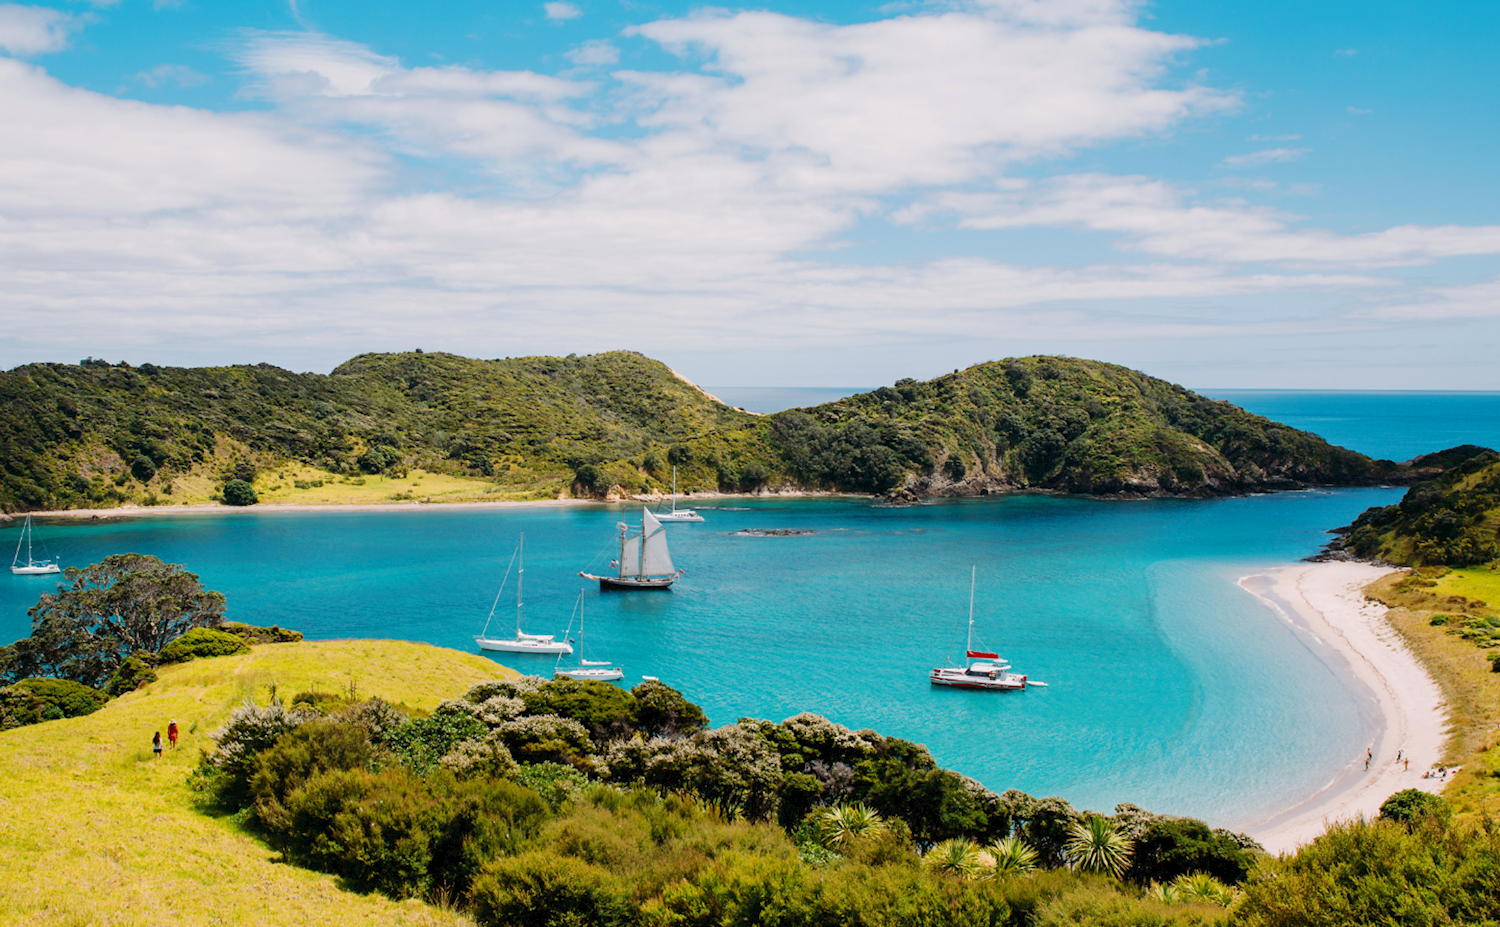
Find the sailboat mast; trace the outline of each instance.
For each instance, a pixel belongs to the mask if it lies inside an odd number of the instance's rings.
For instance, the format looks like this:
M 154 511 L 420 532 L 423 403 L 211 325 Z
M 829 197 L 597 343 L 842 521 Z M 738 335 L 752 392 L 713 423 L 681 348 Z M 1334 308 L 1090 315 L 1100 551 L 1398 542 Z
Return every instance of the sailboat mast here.
M 636 573 L 636 578 L 643 578 L 645 574 L 644 567 L 644 555 L 647 541 L 645 519 L 645 511 L 643 508 L 640 542 L 637 547 L 638 563 Z
M 521 619 L 523 599 L 524 561 L 524 532 L 519 539 L 517 552 L 518 562 L 518 574 L 516 624 L 517 638 L 519 639 L 521 632 Z
M 31 521 L 29 513 L 23 528 L 22 537 L 18 539 L 18 544 L 16 553 L 13 559 L 13 565 L 19 562 L 19 553 L 22 540 L 26 541 L 28 552 L 28 567 L 31 560 L 30 535 L 30 527 Z
M 677 491 L 676 487 L 677 483 L 677 469 L 674 465 L 673 470 L 672 497 L 672 513 L 675 517 L 676 511 Z
M 971 659 L 968 655 L 972 650 L 973 610 L 975 579 L 977 572 L 977 566 L 971 566 L 971 590 L 969 602 L 968 631 L 968 639 L 966 647 L 966 661 Z

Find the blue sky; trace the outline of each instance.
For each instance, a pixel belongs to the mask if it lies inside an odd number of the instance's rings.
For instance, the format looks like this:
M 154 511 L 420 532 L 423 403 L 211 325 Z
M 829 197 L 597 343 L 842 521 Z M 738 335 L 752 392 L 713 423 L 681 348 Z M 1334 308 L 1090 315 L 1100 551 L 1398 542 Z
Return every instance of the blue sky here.
M 635 349 L 708 386 L 871 386 L 1016 354 L 1053 353 L 1111 360 L 1199 388 L 1500 389 L 1500 191 L 1492 169 L 1500 114 L 1500 5 L 1450 2 L 1226 3 L 1008 0 L 881 4 L 798 1 L 744 8 L 669 2 L 183 2 L 0 3 L 0 365 L 91 356 L 179 364 L 258 362 L 322 371 L 361 351 L 420 348 L 487 357 Z

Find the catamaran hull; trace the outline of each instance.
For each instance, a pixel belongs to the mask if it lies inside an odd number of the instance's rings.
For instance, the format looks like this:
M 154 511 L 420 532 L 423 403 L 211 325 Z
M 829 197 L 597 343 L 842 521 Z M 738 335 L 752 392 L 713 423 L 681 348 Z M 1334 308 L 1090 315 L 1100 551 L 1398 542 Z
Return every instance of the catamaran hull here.
M 932 685 L 979 690 L 1024 690 L 1027 685 L 1027 679 L 1025 675 L 1018 676 L 1008 673 L 1001 676 L 991 677 L 960 672 L 956 673 L 945 673 L 940 670 L 934 670 L 929 678 Z
M 16 575 L 43 575 L 56 574 L 60 573 L 60 566 L 53 564 L 46 565 L 12 566 L 11 569 L 12 573 Z
M 516 653 L 553 654 L 572 654 L 573 649 L 570 643 L 553 641 L 534 641 L 507 639 L 491 639 L 480 637 L 474 637 L 475 644 L 482 650 Z

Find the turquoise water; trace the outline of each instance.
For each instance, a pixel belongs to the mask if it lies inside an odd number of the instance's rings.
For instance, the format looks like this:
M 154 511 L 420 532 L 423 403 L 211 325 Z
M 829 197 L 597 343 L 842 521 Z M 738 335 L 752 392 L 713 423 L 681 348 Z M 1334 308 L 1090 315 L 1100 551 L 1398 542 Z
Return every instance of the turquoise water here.
M 591 656 L 621 661 L 629 683 L 657 675 L 703 705 L 716 725 L 747 715 L 778 720 L 804 710 L 928 744 L 941 763 L 974 776 L 996 790 L 1014 787 L 1106 810 L 1119 801 L 1241 825 L 1316 789 L 1364 747 L 1370 727 L 1362 694 L 1348 689 L 1277 617 L 1234 583 L 1238 576 L 1315 552 L 1329 527 L 1346 523 L 1364 508 L 1397 500 L 1397 489 L 1302 492 L 1221 500 L 1120 502 L 1021 495 L 890 509 L 859 499 L 757 500 L 703 507 L 706 523 L 669 526 L 674 558 L 688 572 L 671 593 L 604 593 L 575 575 L 608 546 L 616 521 L 639 510 L 614 506 L 483 509 L 404 508 L 378 512 L 242 513 L 39 526 L 39 539 L 66 564 L 87 564 L 115 551 L 139 551 L 187 565 L 228 597 L 231 619 L 298 628 L 313 638 L 390 637 L 472 650 L 520 531 L 527 533 L 527 630 L 561 633 L 580 589 L 585 590 Z M 977 567 L 976 623 L 982 641 L 1049 686 L 1017 694 L 933 690 L 925 673 L 961 651 L 970 564 Z M 48 581 L 7 576 L 0 580 L 0 641 L 28 633 L 25 611 Z M 504 655 L 523 672 L 550 673 L 547 658 Z M 741 536 L 746 528 L 812 530 L 792 538 Z M 503 601 L 496 624 L 503 632 L 514 611 Z
M 1377 458 L 1405 461 L 1418 455 L 1467 443 L 1500 449 L 1500 392 L 1329 392 L 1269 390 L 1203 390 L 1203 394 L 1229 402 L 1292 427 L 1316 433 L 1331 442 Z

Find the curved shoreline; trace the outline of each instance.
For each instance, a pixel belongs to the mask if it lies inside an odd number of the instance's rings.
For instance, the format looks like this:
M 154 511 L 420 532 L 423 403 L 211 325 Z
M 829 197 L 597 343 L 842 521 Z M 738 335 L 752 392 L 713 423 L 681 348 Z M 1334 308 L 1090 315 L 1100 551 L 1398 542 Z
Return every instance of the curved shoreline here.
M 1373 761 L 1366 770 L 1363 756 L 1355 756 L 1325 786 L 1304 801 L 1244 828 L 1272 853 L 1291 852 L 1320 835 L 1329 823 L 1360 817 L 1373 818 L 1389 795 L 1410 787 L 1436 793 L 1447 782 L 1421 776 L 1440 761 L 1448 735 L 1447 711 L 1440 689 L 1385 618 L 1386 607 L 1365 598 L 1363 588 L 1394 569 L 1353 562 L 1328 562 L 1296 565 L 1242 577 L 1238 583 L 1283 618 L 1300 635 L 1319 645 L 1314 652 L 1332 650 L 1341 666 L 1327 661 L 1330 669 L 1365 689 L 1373 703 L 1376 728 L 1372 736 Z M 1413 761 L 1409 768 L 1395 760 L 1398 754 Z

